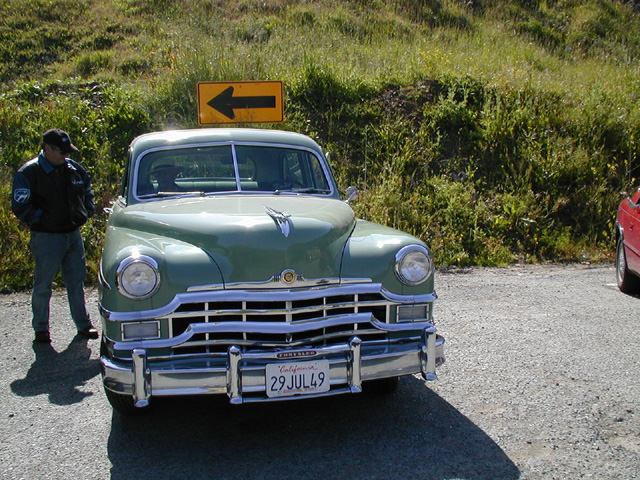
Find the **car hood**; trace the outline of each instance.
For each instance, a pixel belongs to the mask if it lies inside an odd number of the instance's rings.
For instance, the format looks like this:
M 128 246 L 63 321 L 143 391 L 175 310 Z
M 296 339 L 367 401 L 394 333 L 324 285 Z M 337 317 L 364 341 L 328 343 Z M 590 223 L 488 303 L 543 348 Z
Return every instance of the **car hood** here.
M 293 195 L 229 195 L 224 196 L 170 199 L 129 206 L 112 217 L 111 225 L 162 238 L 166 241 L 173 239 L 199 247 L 214 259 L 225 283 L 266 282 L 278 277 L 284 270 L 290 269 L 307 280 L 338 279 L 342 250 L 355 225 L 355 217 L 351 208 L 343 202 L 335 199 Z M 167 258 L 168 262 L 180 260 Z

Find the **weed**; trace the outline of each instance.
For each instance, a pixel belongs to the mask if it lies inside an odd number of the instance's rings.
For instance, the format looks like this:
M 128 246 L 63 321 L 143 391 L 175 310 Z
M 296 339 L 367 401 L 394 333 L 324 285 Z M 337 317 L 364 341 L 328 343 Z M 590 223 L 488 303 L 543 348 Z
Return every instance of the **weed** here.
M 411 232 L 430 244 L 438 264 L 503 265 L 517 260 L 534 262 L 607 258 L 619 192 L 632 188 L 640 177 L 640 89 L 638 60 L 640 56 L 640 21 L 630 2 L 591 0 L 583 2 L 505 1 L 485 2 L 387 0 L 336 2 L 325 0 L 207 1 L 155 0 L 0 0 L 3 11 L 0 29 L 0 193 L 9 198 L 12 175 L 22 163 L 38 153 L 41 132 L 55 125 L 68 130 L 81 151 L 75 156 L 92 175 L 99 211 L 85 228 L 90 279 L 95 280 L 106 216 L 103 210 L 117 194 L 127 146 L 137 134 L 153 129 L 197 127 L 196 83 L 201 81 L 282 80 L 285 86 L 286 118 L 278 127 L 310 134 L 331 152 L 331 163 L 342 190 L 352 183 L 361 187 L 361 199 L 354 207 L 360 216 Z M 27 230 L 15 220 L 4 201 L 0 206 L 1 255 L 0 288 L 23 288 L 30 284 L 30 257 L 26 245 Z

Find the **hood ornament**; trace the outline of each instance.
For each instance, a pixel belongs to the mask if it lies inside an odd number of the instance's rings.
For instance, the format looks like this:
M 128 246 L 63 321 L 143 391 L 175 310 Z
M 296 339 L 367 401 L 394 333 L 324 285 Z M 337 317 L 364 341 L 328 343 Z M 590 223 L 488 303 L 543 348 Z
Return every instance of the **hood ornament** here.
M 289 236 L 291 228 L 290 214 L 283 211 L 278 211 L 266 205 L 263 205 L 268 215 L 276 222 L 284 236 L 287 237 Z

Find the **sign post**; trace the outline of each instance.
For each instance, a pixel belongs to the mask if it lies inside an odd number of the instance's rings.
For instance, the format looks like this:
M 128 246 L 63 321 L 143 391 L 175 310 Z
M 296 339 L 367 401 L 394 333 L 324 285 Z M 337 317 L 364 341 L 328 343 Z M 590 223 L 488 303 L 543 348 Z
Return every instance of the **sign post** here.
M 200 125 L 205 125 L 239 123 L 281 123 L 284 119 L 283 84 L 279 81 L 245 81 L 243 82 L 201 82 L 197 84 L 198 107 L 198 119 Z

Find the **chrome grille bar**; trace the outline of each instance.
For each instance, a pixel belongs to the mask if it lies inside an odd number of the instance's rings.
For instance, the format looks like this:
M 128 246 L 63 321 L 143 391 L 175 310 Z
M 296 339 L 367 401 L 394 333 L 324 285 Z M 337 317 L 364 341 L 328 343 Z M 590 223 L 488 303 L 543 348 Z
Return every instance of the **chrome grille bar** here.
M 386 334 L 382 333 L 370 324 L 366 327 L 357 321 L 337 327 L 332 324 L 330 328 L 319 324 L 318 320 L 337 316 L 342 317 L 364 313 L 374 314 L 377 320 L 389 324 L 390 320 L 391 307 L 397 303 L 384 298 L 379 292 L 359 292 L 352 288 L 347 292 L 336 288 L 324 290 L 325 295 L 319 295 L 316 290 L 310 296 L 298 295 L 282 298 L 282 292 L 274 291 L 269 295 L 262 291 L 258 298 L 230 300 L 222 297 L 220 302 L 211 301 L 182 303 L 171 314 L 164 316 L 168 320 L 171 338 L 181 335 L 195 324 L 225 323 L 235 326 L 236 337 L 219 333 L 207 332 L 173 347 L 174 354 L 184 354 L 192 352 L 196 349 L 202 349 L 201 353 L 218 353 L 220 349 L 234 342 L 241 345 L 256 348 L 282 348 L 307 344 L 318 345 L 326 345 L 342 342 L 350 335 L 363 335 L 365 340 L 380 340 L 386 338 Z M 265 325 L 270 324 L 303 325 L 309 334 L 299 335 L 289 331 L 273 336 L 264 330 Z M 247 325 L 252 322 L 260 322 L 262 335 L 251 332 L 236 323 Z M 367 285 L 367 291 L 372 285 Z M 256 292 L 247 292 L 251 295 Z
M 169 304 L 154 311 L 142 312 L 165 322 L 169 335 L 165 340 L 144 341 L 151 348 L 163 348 L 168 350 L 155 352 L 154 358 L 159 359 L 167 356 L 185 358 L 201 355 L 217 357 L 232 345 L 240 346 L 244 353 L 266 349 L 283 349 L 309 346 L 313 348 L 344 344 L 353 336 L 358 336 L 365 345 L 382 345 L 398 336 L 390 336 L 390 332 L 401 331 L 408 333 L 404 338 L 415 337 L 413 332 L 422 329 L 424 325 L 396 324 L 393 318 L 398 304 L 418 302 L 422 303 L 435 300 L 435 294 L 416 297 L 395 295 L 381 290 L 380 285 L 369 283 L 365 284 L 336 285 L 310 290 L 285 289 L 240 291 L 236 290 L 179 294 Z
M 359 302 L 356 295 L 353 302 L 335 303 L 330 304 L 326 303 L 326 299 L 321 305 L 312 307 L 293 307 L 293 302 L 289 301 L 286 302 L 286 307 L 281 309 L 262 309 L 248 308 L 247 304 L 252 302 L 242 302 L 242 307 L 235 309 L 219 309 L 211 308 L 210 303 L 206 301 L 204 309 L 185 310 L 186 305 L 182 305 L 179 310 L 172 313 L 171 317 L 176 318 L 197 316 L 216 317 L 234 315 L 241 315 L 245 317 L 249 315 L 281 315 L 287 317 L 286 322 L 296 321 L 292 318 L 296 315 L 307 313 L 318 313 L 318 316 L 328 316 L 331 310 L 352 309 L 357 313 L 364 307 L 384 307 L 388 308 L 396 303 L 384 300 Z M 242 321 L 247 321 L 244 317 Z

